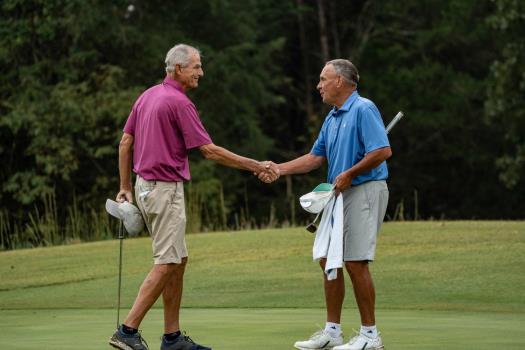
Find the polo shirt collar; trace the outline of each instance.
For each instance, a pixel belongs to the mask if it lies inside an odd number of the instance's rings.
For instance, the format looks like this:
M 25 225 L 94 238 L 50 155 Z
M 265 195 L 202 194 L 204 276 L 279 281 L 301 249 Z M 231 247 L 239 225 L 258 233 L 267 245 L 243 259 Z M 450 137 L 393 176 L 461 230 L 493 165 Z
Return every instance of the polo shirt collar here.
M 184 89 L 183 89 L 181 84 L 177 81 L 173 79 L 169 76 L 166 76 L 163 82 L 163 84 L 168 85 L 174 88 L 183 93 L 185 93 Z
M 357 90 L 354 90 L 351 95 L 350 95 L 342 106 L 338 110 L 338 108 L 334 106 L 332 110 L 332 115 L 336 115 L 339 111 L 346 112 L 350 109 L 351 105 L 356 101 L 359 96 Z

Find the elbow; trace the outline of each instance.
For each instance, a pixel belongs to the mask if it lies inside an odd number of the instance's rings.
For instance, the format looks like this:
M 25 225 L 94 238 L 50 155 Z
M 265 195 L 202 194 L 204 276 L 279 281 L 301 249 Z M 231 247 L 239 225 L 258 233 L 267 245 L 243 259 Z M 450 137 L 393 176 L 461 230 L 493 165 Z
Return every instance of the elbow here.
M 392 155 L 392 152 L 391 147 L 386 147 L 384 153 L 385 160 L 389 159 Z
M 119 143 L 119 153 L 121 153 L 130 152 L 133 145 L 133 137 L 129 136 L 127 138 L 126 134 L 121 140 Z
M 309 162 L 308 172 L 319 168 L 323 165 L 325 158 L 320 156 L 315 156 L 311 154 L 307 155 L 310 157 Z
M 120 141 L 119 146 L 119 151 L 125 151 L 130 149 L 131 148 L 131 144 L 128 142 Z
M 202 152 L 203 156 L 206 160 L 213 160 L 215 159 L 214 154 L 213 152 Z
M 314 164 L 313 162 L 313 167 L 309 170 L 311 171 L 315 170 L 319 168 L 323 165 L 324 161 L 323 159 L 321 159 L 317 160 Z
M 201 153 L 205 159 L 210 160 L 215 160 L 216 158 L 216 152 L 217 146 L 216 146 L 213 144 L 208 144 L 210 145 L 205 145 L 200 147 L 199 150 L 200 148 Z

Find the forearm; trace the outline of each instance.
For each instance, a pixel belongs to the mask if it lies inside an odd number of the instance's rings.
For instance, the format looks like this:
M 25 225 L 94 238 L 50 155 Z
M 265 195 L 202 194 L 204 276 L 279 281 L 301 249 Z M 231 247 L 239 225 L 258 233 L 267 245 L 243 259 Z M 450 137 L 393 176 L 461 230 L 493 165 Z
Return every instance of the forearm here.
M 120 189 L 122 190 L 131 191 L 132 186 L 131 181 L 131 174 L 132 152 L 132 144 L 123 140 L 119 146 L 119 163 Z
M 385 147 L 373 151 L 369 153 L 360 161 L 350 168 L 345 171 L 341 173 L 336 177 L 334 182 L 336 191 L 338 193 L 345 191 L 348 188 L 352 186 L 353 179 L 357 176 L 365 172 L 367 172 L 377 167 L 384 161 L 390 157 L 392 153 L 390 147 Z
M 344 172 L 343 174 L 350 177 L 352 179 L 363 173 L 370 171 L 380 165 L 384 161 L 390 157 L 392 153 L 390 147 L 385 147 L 373 151 L 367 154 L 364 158 L 349 169 Z
M 323 163 L 325 158 L 320 156 L 316 156 L 309 153 L 288 162 L 277 164 L 281 175 L 303 174 L 311 171 L 320 167 Z
M 200 149 L 203 154 L 205 158 L 216 162 L 224 166 L 256 172 L 260 172 L 260 166 L 259 162 L 253 159 L 241 156 L 234 153 L 222 147 L 212 144 L 210 145 L 202 146 Z

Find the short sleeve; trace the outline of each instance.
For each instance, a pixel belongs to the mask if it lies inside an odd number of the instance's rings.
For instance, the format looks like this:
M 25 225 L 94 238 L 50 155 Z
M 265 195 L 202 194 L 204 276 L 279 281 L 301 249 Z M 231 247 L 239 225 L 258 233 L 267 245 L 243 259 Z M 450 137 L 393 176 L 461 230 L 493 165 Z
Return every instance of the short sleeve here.
M 320 132 L 317 139 L 314 144 L 310 153 L 313 155 L 318 156 L 327 157 L 326 152 L 326 144 L 325 137 L 327 125 L 327 118 L 324 122 Z
M 377 149 L 390 146 L 382 118 L 378 110 L 375 106 L 369 106 L 360 111 L 361 115 L 360 122 L 361 139 L 363 142 L 365 150 L 365 155 Z
M 137 114 L 136 107 L 137 109 L 137 104 L 135 104 L 132 109 L 125 124 L 123 131 L 128 134 L 132 135 L 133 137 L 135 134 L 136 122 L 137 118 Z
M 212 142 L 211 138 L 205 129 L 199 117 L 198 112 L 192 102 L 185 107 L 181 111 L 179 118 L 179 124 L 180 130 L 184 139 L 186 149 L 190 149 L 213 143 Z

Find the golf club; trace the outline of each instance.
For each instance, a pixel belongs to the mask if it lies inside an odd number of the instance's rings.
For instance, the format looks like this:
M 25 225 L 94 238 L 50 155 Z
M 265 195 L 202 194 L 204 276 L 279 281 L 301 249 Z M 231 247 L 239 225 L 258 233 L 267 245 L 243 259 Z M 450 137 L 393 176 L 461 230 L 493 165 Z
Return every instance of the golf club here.
M 117 308 L 117 321 L 116 326 L 118 330 L 119 324 L 120 313 L 121 291 L 122 269 L 123 246 L 124 233 L 123 222 L 124 221 L 120 220 L 119 219 L 119 233 L 118 237 L 120 242 L 119 243 L 120 247 L 119 252 L 119 259 L 118 280 L 118 287 Z
M 315 233 L 317 229 L 317 223 L 316 223 L 322 212 L 322 211 L 318 213 L 313 221 L 308 226 L 307 224 L 306 230 L 312 233 Z
M 389 134 L 390 130 L 395 126 L 404 115 L 402 111 L 399 111 L 389 124 L 387 125 L 386 129 L 386 133 Z M 312 233 L 315 233 L 318 227 L 317 226 L 317 222 L 320 216 L 320 214 L 324 211 L 322 211 L 317 214 L 315 218 L 311 223 L 306 226 L 306 230 Z
M 399 111 L 396 115 L 388 125 L 386 128 L 386 133 L 389 134 L 390 130 L 395 126 L 404 115 L 402 111 Z

